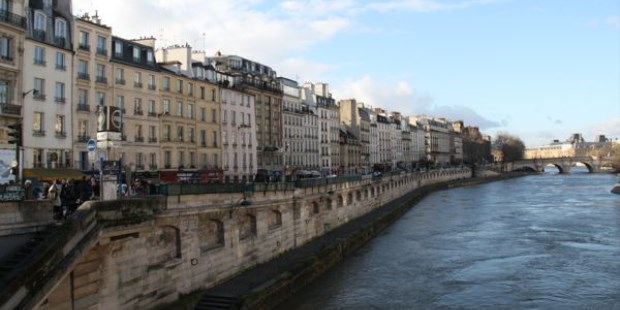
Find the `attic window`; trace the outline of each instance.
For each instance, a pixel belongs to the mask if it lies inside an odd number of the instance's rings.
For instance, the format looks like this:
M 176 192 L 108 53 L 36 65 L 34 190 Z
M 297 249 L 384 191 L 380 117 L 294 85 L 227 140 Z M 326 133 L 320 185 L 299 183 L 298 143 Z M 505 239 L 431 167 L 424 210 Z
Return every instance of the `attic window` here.
M 133 57 L 134 61 L 139 61 L 140 59 L 140 48 L 134 46 L 133 49 Z

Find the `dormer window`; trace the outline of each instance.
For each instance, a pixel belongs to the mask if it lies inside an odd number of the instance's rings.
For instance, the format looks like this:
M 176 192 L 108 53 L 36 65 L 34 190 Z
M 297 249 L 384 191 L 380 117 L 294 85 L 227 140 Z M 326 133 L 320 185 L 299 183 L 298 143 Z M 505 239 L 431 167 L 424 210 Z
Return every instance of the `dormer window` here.
M 139 61 L 140 59 L 140 48 L 134 46 L 133 49 L 133 60 L 135 61 Z
M 45 31 L 46 27 L 46 16 L 43 12 L 39 11 L 35 11 L 34 18 L 34 29 L 40 31 Z
M 114 44 L 114 52 L 115 56 L 120 57 L 123 55 L 122 44 L 120 41 L 115 41 Z
M 9 1 L 7 0 L 1 0 L 0 3 L 0 11 L 5 11 L 3 12 L 9 11 Z
M 58 38 L 66 38 L 67 29 L 66 22 L 64 19 L 60 18 L 56 18 L 55 23 L 55 36 Z
M 149 50 L 147 52 L 147 62 L 150 63 L 154 63 L 153 51 Z

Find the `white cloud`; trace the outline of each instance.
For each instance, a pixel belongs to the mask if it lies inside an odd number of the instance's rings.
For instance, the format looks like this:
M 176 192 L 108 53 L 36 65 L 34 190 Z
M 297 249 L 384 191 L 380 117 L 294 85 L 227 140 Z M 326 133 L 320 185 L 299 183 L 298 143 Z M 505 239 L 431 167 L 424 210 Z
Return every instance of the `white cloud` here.
M 610 26 L 615 28 L 620 29 L 620 16 L 616 15 L 612 16 L 609 16 L 605 21 L 606 24 Z
M 462 9 L 482 5 L 494 4 L 500 2 L 505 2 L 505 0 L 469 0 L 453 2 L 432 0 L 398 0 L 394 1 L 388 1 L 371 3 L 367 7 L 370 9 L 380 11 L 388 11 L 405 9 L 422 12 L 440 11 L 445 10 Z
M 395 83 L 383 83 L 375 80 L 371 77 L 367 75 L 356 80 L 347 81 L 339 85 L 333 85 L 333 92 L 335 97 L 340 99 L 349 98 L 356 98 L 357 100 L 374 107 L 381 107 L 389 111 L 397 111 L 406 115 L 419 115 L 423 114 L 444 117 L 451 120 L 463 120 L 466 125 L 473 125 L 478 126 L 482 129 L 494 128 L 501 126 L 500 122 L 490 120 L 480 115 L 472 109 L 468 107 L 460 105 L 446 106 L 448 105 L 434 105 L 432 95 L 416 92 L 413 86 L 407 81 L 399 81 Z
M 601 134 L 605 135 L 609 138 L 620 138 L 620 116 L 611 118 L 604 121 L 600 124 L 593 126 L 589 129 L 588 134 L 594 137 Z

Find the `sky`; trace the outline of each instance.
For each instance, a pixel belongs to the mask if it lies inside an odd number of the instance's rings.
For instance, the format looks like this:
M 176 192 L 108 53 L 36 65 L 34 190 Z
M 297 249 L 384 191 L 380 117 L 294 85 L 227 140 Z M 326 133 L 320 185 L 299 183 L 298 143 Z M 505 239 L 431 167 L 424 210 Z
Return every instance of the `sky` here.
M 428 115 L 464 121 L 466 126 L 479 126 L 482 132 L 494 137 L 499 133 L 506 133 L 519 137 L 529 147 L 547 144 L 556 139 L 564 141 L 573 133 L 581 133 L 588 142 L 601 133 L 612 139 L 620 139 L 620 0 L 383 0 L 292 0 L 286 1 L 240 0 L 215 1 L 201 0 L 73 0 L 74 15 L 97 12 L 104 24 L 112 27 L 113 35 L 129 39 L 147 36 L 156 37 L 158 47 L 189 43 L 195 50 L 203 50 L 209 55 L 219 52 L 228 55 L 237 55 L 272 67 L 279 75 L 301 82 L 327 82 L 335 100 L 354 98 L 366 105 L 410 115 Z

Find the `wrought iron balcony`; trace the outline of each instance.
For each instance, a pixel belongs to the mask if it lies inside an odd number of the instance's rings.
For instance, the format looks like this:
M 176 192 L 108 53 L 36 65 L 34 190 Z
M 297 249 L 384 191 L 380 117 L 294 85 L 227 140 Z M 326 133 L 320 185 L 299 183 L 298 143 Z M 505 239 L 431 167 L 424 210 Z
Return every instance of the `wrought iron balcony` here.
M 124 79 L 116 78 L 115 81 L 115 83 L 121 85 L 125 85 L 126 81 Z
M 40 30 L 36 29 L 34 30 L 32 35 L 34 39 L 41 41 L 45 41 L 46 37 L 46 31 L 44 30 Z
M 77 111 L 79 111 L 90 112 L 90 108 L 88 104 L 77 104 Z
M 83 134 L 77 136 L 77 142 L 80 143 L 84 143 L 88 142 L 89 139 L 90 141 L 90 136 Z
M 80 42 L 78 46 L 79 49 L 82 50 L 86 51 L 90 51 L 90 45 L 89 47 L 88 43 Z
M 88 73 L 78 72 L 78 79 L 86 80 L 90 80 L 90 75 Z
M 97 54 L 100 55 L 107 56 L 107 49 L 98 47 L 96 51 Z
M 151 143 L 157 143 L 157 138 L 155 137 L 149 137 L 149 138 L 148 142 Z
M 96 76 L 96 82 L 99 83 L 107 84 L 107 77 L 103 76 Z
M 67 135 L 66 132 L 62 131 L 55 131 L 55 137 L 58 138 L 66 138 Z
M 151 112 L 153 111 L 149 112 L 148 111 L 148 116 L 151 117 L 157 117 L 157 113 L 155 112 Z
M 144 137 L 140 136 L 136 136 L 134 139 L 135 142 L 144 142 Z
M 66 101 L 65 97 L 55 97 L 55 102 L 58 103 L 63 103 L 63 105 Z
M 153 84 L 149 84 L 148 87 L 149 90 L 156 90 L 156 86 Z
M 137 88 L 142 88 L 143 86 L 144 85 L 140 82 L 135 82 L 134 80 L 134 87 Z
M 3 22 L 25 29 L 26 29 L 26 19 L 23 17 L 19 15 L 10 12 L 6 10 L 0 10 L 0 21 Z
M 1 104 L 0 105 L 0 114 L 9 115 L 14 115 L 18 116 L 21 115 L 21 107 L 20 105 L 16 105 L 3 103 Z

